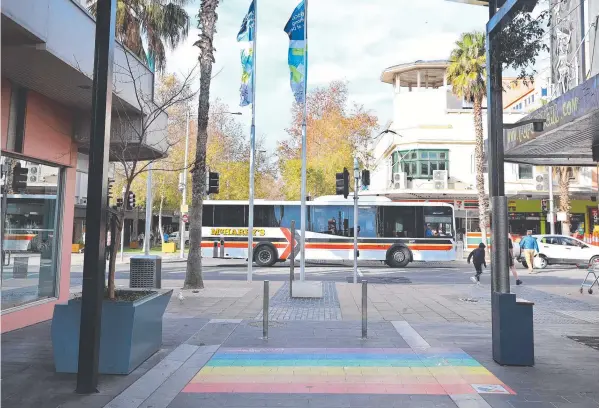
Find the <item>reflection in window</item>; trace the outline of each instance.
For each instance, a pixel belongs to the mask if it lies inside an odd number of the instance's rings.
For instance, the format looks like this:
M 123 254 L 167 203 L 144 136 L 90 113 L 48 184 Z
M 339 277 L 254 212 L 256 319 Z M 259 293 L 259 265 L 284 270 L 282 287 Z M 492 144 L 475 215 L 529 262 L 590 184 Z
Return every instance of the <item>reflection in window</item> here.
M 17 162 L 29 170 L 26 188 L 22 191 L 12 191 L 12 174 L 10 170 L 6 182 L 2 180 L 2 199 L 6 194 L 7 206 L 2 209 L 5 223 L 2 232 L 3 248 L 1 268 L 2 298 L 1 306 L 3 310 L 39 300 L 58 296 L 57 286 L 58 274 L 57 258 L 59 238 L 59 199 L 61 192 L 61 169 L 57 167 L 17 160 L 3 155 L 1 162 L 11 170 Z
M 353 236 L 353 208 L 350 206 L 341 206 L 333 205 L 329 206 L 321 205 L 314 205 L 312 208 L 312 231 L 320 233 L 343 236 Z
M 427 207 L 424 207 L 425 237 L 453 237 L 453 222 L 452 209 L 449 207 Z

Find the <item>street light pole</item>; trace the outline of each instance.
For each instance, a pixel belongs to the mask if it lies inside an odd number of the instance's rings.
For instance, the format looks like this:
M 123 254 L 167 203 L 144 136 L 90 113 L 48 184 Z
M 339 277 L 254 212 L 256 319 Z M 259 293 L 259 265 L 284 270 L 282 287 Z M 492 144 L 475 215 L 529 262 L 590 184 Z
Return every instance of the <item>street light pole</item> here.
M 180 258 L 183 259 L 185 258 L 185 223 L 183 219 L 183 208 L 187 203 L 187 185 L 188 161 L 189 137 L 190 113 L 188 108 L 186 115 L 186 133 L 185 146 L 184 159 L 183 180 L 181 213 L 180 218 Z
M 356 284 L 358 275 L 358 265 L 357 267 L 358 259 L 358 198 L 359 200 L 358 194 L 360 174 L 358 159 L 354 157 L 354 218 L 354 252 L 353 257 L 354 261 L 353 268 L 353 283 Z

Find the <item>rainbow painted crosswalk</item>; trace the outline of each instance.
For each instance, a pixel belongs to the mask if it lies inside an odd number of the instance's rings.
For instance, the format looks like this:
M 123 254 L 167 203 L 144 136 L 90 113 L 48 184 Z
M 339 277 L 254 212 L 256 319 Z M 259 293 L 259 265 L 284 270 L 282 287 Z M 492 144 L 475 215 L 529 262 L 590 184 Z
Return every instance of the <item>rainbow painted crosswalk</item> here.
M 433 348 L 422 350 L 387 348 L 361 348 L 357 349 L 325 348 L 312 349 L 308 348 L 221 348 L 182 391 L 189 393 L 305 393 L 334 394 L 435 394 L 439 395 L 489 393 L 514 394 L 511 390 L 489 371 L 461 349 L 445 349 Z

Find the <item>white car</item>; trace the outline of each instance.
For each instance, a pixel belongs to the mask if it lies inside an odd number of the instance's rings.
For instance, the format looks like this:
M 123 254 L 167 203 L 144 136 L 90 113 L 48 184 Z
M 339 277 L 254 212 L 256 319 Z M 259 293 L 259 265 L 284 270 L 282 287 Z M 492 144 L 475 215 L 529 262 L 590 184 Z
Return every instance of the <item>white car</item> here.
M 178 230 L 174 232 L 172 232 L 169 236 L 169 242 L 173 242 L 177 244 L 180 244 L 180 239 Z M 189 245 L 189 231 L 185 231 L 185 236 L 184 234 L 185 240 L 185 245 Z
M 586 264 L 593 262 L 599 261 L 599 247 L 588 245 L 587 243 L 569 236 L 544 234 L 532 236 L 537 239 L 539 250 L 539 254 L 535 259 L 534 263 L 535 268 L 543 269 L 552 264 L 567 264 L 571 265 Z M 519 254 L 519 260 L 526 268 L 527 265 L 523 255 Z

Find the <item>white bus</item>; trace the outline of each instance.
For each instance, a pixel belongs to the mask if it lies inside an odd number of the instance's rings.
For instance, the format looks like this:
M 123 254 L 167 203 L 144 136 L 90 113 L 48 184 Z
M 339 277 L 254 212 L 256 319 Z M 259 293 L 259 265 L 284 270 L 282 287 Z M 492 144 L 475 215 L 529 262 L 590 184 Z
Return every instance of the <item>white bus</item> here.
M 413 261 L 452 261 L 456 259 L 455 226 L 453 206 L 443 203 L 398 203 L 382 197 L 359 197 L 358 236 L 359 260 L 371 260 L 382 261 L 391 267 L 400 268 Z M 307 201 L 307 213 L 305 255 L 307 260 L 353 260 L 353 200 L 333 196 Z M 295 246 L 296 259 L 299 259 L 300 223 L 300 201 L 272 201 L 256 200 L 254 214 L 254 262 L 260 266 L 270 266 L 288 259 L 291 252 L 291 244 Z M 224 241 L 224 256 L 230 258 L 247 259 L 248 201 L 209 201 L 204 201 L 202 227 L 202 256 L 213 257 L 215 244 L 220 255 L 221 241 Z M 290 231 L 291 221 L 295 221 L 296 232 L 293 240 Z

